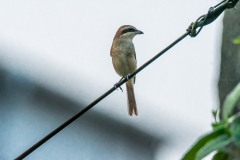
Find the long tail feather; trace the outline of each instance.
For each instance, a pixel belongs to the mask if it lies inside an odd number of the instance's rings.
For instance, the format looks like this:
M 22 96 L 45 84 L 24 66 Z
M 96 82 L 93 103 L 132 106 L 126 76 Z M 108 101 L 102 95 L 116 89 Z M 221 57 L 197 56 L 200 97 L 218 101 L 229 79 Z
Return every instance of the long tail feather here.
M 131 80 L 130 80 L 126 82 L 127 97 L 128 103 L 128 112 L 131 117 L 134 112 L 136 116 L 137 115 L 138 115 L 137 107 L 134 93 L 134 89 L 133 84 Z

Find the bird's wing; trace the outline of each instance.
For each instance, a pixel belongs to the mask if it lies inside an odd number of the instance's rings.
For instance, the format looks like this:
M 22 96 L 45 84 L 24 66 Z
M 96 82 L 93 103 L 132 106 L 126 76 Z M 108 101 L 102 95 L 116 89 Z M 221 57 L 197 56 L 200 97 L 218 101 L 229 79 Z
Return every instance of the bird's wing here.
M 135 64 L 136 64 L 135 67 L 134 72 L 137 68 L 137 61 L 135 49 L 134 44 L 133 44 L 129 46 L 128 51 L 129 55 L 133 55 L 134 56 Z M 134 76 L 133 80 L 135 81 L 133 81 L 135 85 L 136 80 L 136 76 Z

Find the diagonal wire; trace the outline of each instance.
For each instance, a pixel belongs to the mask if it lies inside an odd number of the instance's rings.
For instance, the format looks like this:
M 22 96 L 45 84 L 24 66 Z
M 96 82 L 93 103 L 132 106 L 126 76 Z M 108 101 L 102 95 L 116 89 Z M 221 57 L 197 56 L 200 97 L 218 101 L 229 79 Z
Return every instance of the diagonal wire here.
M 43 144 L 59 132 L 70 124 L 78 118 L 85 113 L 95 105 L 110 94 L 115 90 L 122 85 L 129 79 L 133 77 L 142 70 L 150 64 L 155 60 L 162 55 L 176 44 L 183 39 L 188 35 L 189 35 L 190 31 L 187 31 L 187 32 L 177 39 L 172 43 L 155 56 L 140 67 L 134 72 L 133 73 L 128 75 L 128 78 L 126 77 L 121 81 L 117 83 L 117 84 L 102 95 L 74 116 L 65 122 L 57 128 L 50 133 L 35 144 L 15 159 L 16 160 L 21 160 L 27 156 Z

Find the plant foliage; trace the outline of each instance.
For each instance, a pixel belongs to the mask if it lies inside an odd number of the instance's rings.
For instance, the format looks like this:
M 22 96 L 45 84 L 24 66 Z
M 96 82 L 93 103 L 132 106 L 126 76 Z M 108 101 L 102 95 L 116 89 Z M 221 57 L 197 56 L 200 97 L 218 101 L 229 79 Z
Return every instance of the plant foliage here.
M 233 110 L 237 103 L 240 99 L 240 82 L 228 95 L 225 100 L 223 106 L 222 117 L 224 118 L 220 121 L 216 121 L 217 117 L 217 113 L 215 110 L 213 113 L 216 122 L 212 125 L 213 129 L 214 130 L 209 133 L 206 134 L 199 138 L 195 144 L 186 152 L 182 159 L 183 160 L 200 160 L 207 156 L 209 153 L 216 152 L 212 159 L 213 160 L 230 160 L 231 156 L 231 155 L 227 149 L 226 149 L 229 144 L 234 145 L 234 149 L 236 149 L 237 150 L 232 152 L 237 153 L 239 153 L 240 149 L 240 112 L 235 114 L 233 114 Z M 240 43 L 240 37 L 238 37 L 239 41 L 239 45 Z

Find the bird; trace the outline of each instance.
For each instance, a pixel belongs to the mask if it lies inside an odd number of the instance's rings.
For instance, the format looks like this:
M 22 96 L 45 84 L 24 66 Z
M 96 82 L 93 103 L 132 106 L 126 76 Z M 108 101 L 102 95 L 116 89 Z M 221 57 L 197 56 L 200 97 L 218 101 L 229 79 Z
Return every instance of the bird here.
M 134 72 L 137 68 L 137 63 L 136 54 L 134 46 L 133 41 L 132 41 L 135 36 L 140 34 L 144 34 L 143 32 L 135 28 L 134 26 L 130 25 L 122 25 L 117 31 L 114 37 L 110 51 L 110 55 L 112 58 L 112 63 L 115 70 L 117 74 L 123 78 Z M 127 100 L 128 108 L 128 112 L 129 116 L 133 116 L 133 112 L 137 117 L 138 113 L 137 106 L 134 91 L 134 85 L 136 80 L 136 76 L 133 77 L 126 82 Z

